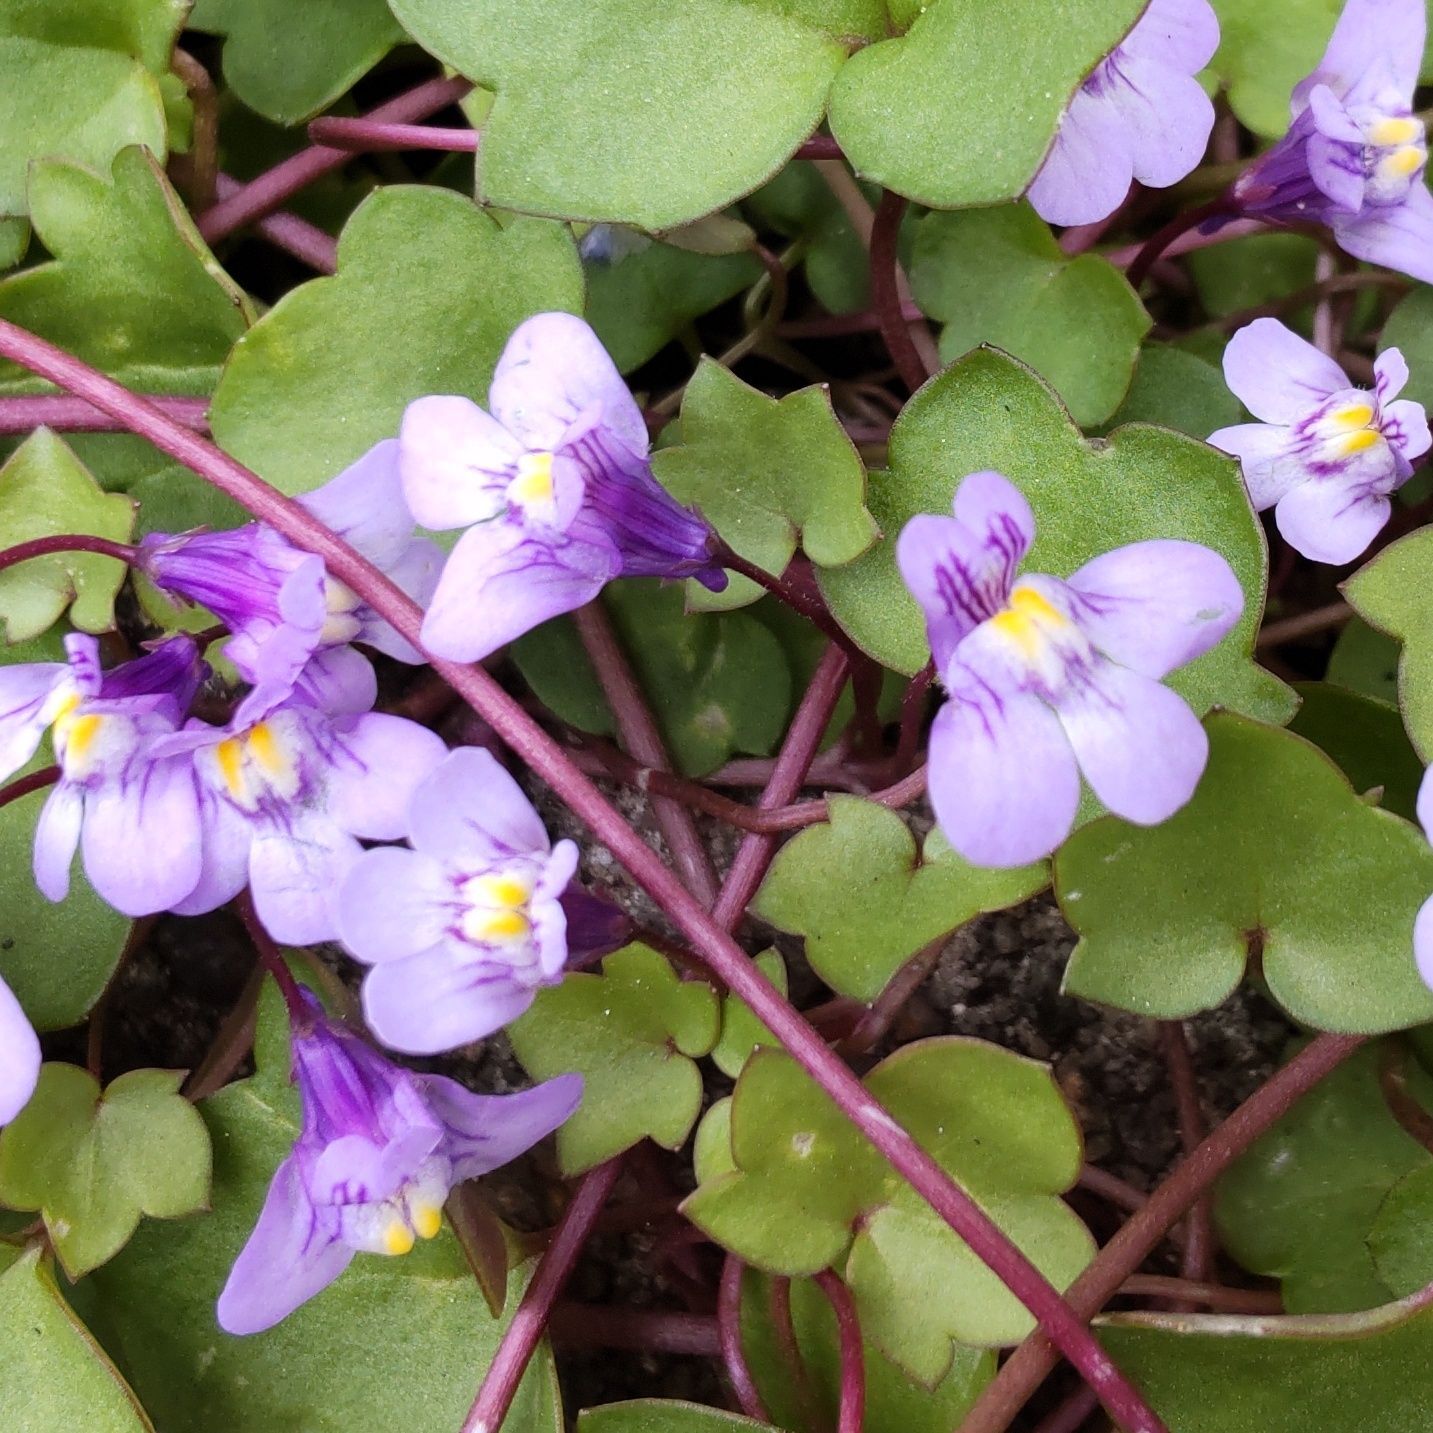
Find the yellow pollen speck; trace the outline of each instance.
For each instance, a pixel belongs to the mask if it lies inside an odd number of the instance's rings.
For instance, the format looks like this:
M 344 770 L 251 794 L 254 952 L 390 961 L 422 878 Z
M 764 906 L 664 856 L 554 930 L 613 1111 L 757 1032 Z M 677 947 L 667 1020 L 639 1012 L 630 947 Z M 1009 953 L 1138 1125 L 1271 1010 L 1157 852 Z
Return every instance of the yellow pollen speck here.
M 413 1222 L 417 1235 L 425 1240 L 434 1238 L 440 1232 L 442 1221 L 441 1210 L 436 1206 L 426 1203 L 420 1203 L 413 1207 Z
M 1360 429 L 1368 427 L 1374 416 L 1373 406 L 1366 403 L 1355 403 L 1337 410 L 1331 416 L 1332 420 L 1337 426 L 1350 429 Z
M 1425 162 L 1425 153 L 1421 147 L 1414 145 L 1408 145 L 1395 150 L 1380 161 L 1380 168 L 1398 177 L 1412 176 Z
M 104 718 L 96 715 L 71 716 L 67 714 L 55 723 L 56 734 L 64 743 L 64 758 L 66 763 L 83 762 L 87 752 L 99 730 Z
M 991 619 L 991 625 L 1000 633 L 1016 643 L 1028 654 L 1036 648 L 1051 628 L 1062 628 L 1068 625 L 1068 619 L 1035 589 L 1018 586 L 1011 594 L 1007 608 Z
M 1370 141 L 1375 145 L 1381 147 L 1390 147 L 1414 144 L 1422 135 L 1422 126 L 1418 120 L 1410 116 L 1402 118 L 1394 117 L 1386 118 L 1371 126 L 1367 132 Z
M 518 463 L 518 473 L 509 485 L 508 492 L 511 499 L 524 506 L 535 503 L 551 501 L 553 496 L 553 469 L 554 455 L 549 452 L 524 453 Z
M 1382 434 L 1376 430 L 1368 428 L 1364 428 L 1348 435 L 1341 443 L 1344 455 L 1353 455 L 1366 450 L 1372 447 L 1382 440 Z
M 237 799 L 241 797 L 243 789 L 243 748 L 238 738 L 230 738 L 218 744 L 215 750 L 215 757 L 224 781 L 231 795 Z
M 483 876 L 475 884 L 475 896 L 480 902 L 510 908 L 517 908 L 526 904 L 531 893 L 527 884 L 511 875 Z
M 522 937 L 530 931 L 530 924 L 526 916 L 517 911 L 502 911 L 492 913 L 474 912 L 475 918 L 469 927 L 477 939 L 501 939 Z
M 272 732 L 266 723 L 260 722 L 252 727 L 248 732 L 247 741 L 250 752 L 263 768 L 270 774 L 277 774 L 287 771 L 289 764 L 282 749 L 274 737 Z
M 393 1256 L 401 1256 L 411 1252 L 416 1242 L 413 1230 L 400 1219 L 394 1219 L 386 1228 L 383 1236 L 384 1252 Z

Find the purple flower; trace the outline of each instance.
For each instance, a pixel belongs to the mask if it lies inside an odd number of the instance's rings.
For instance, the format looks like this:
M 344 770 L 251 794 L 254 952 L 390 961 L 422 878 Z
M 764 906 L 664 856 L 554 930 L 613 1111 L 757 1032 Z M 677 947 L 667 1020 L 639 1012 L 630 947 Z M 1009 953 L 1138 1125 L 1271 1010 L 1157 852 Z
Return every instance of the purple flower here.
M 1424 50 L 1426 19 L 1425 0 L 1348 0 L 1318 69 L 1295 88 L 1292 98 L 1292 123 L 1287 135 L 1246 169 L 1230 191 L 1240 213 L 1276 221 L 1325 223 L 1347 254 L 1433 282 L 1433 198 L 1423 180 L 1427 159 L 1425 127 L 1412 110 Z
M 1419 910 L 1415 922 L 1413 938 L 1414 951 L 1417 968 L 1424 983 L 1433 990 L 1433 897 L 1430 897 Z M 1417 799 L 1416 814 L 1426 836 L 1433 842 L 1433 766 L 1424 773 Z
M 292 1043 L 294 1076 L 303 1105 L 302 1129 L 291 1154 L 278 1166 L 258 1222 L 233 1267 L 218 1302 L 218 1322 L 229 1334 L 254 1334 L 273 1326 L 334 1281 L 358 1252 L 400 1256 L 440 1231 L 442 1207 L 453 1187 L 511 1161 L 564 1122 L 580 1103 L 582 1079 L 569 1074 L 509 1096 L 478 1096 L 449 1078 L 409 1072 L 390 1063 L 351 1033 L 323 1017 L 310 996 L 312 1015 L 296 1022 Z
M 1212 445 L 1239 458 L 1254 507 L 1261 511 L 1274 507 L 1279 531 L 1296 550 L 1313 560 L 1338 564 L 1355 560 L 1389 519 L 1391 508 L 1388 496 L 1413 473 L 1412 462 L 1433 444 L 1424 408 L 1413 400 L 1394 400 L 1407 381 L 1408 369 L 1398 349 L 1385 350 L 1375 361 L 1376 388 L 1371 392 L 1355 387 L 1335 361 L 1272 318 L 1259 319 L 1237 332 L 1225 351 L 1224 368 L 1227 385 L 1260 421 L 1217 430 L 1208 440 Z
M 199 877 L 199 802 L 188 762 L 166 758 L 156 745 L 177 730 L 207 669 L 189 636 L 170 637 L 139 658 L 102 673 L 95 638 L 77 634 L 65 638 L 68 662 L 28 664 L 0 668 L 0 780 L 9 776 L 32 757 L 48 729 L 61 773 L 40 814 L 35 837 L 34 876 L 40 891 L 54 902 L 68 894 L 71 862 L 79 844 L 86 874 L 100 896 L 124 914 L 135 917 L 168 909 L 189 894 Z
M 142 542 L 137 566 L 172 599 L 208 607 L 231 632 L 225 652 L 245 679 L 264 689 L 286 693 L 314 652 L 361 642 L 403 662 L 420 663 L 423 657 L 343 584 L 327 576 L 322 558 L 298 549 L 265 524 L 251 523 L 230 531 L 148 535 Z M 385 440 L 328 483 L 299 501 L 423 605 L 436 587 L 442 554 L 432 541 L 414 538 L 414 521 L 403 501 L 396 440 Z
M 651 475 L 645 421 L 607 353 L 586 322 L 565 313 L 542 313 L 514 331 L 498 363 L 489 396 L 491 414 L 462 396 L 429 396 L 410 403 L 402 422 L 400 467 L 407 500 L 421 525 L 437 530 L 467 528 L 445 566 L 423 628 L 424 645 L 442 658 L 480 660 L 543 621 L 582 606 L 616 576 L 697 577 L 715 591 L 725 586 L 726 576 L 712 558 L 712 534 L 707 525 L 670 498 Z
M 568 956 L 567 923 L 562 898 L 576 867 L 579 852 L 570 840 L 551 846 L 542 822 L 514 780 L 488 751 L 465 747 L 453 752 L 413 791 L 404 833 L 414 849 L 387 847 L 367 851 L 351 866 L 337 901 L 339 938 L 354 957 L 373 966 L 362 986 L 365 1019 L 384 1044 L 407 1053 L 426 1054 L 449 1050 L 486 1036 L 524 1012 L 540 986 L 559 982 Z
M 1207 65 L 1219 45 L 1219 24 L 1208 0 L 1153 0 L 1121 44 L 1094 70 L 1071 101 L 1043 165 L 1028 189 L 1029 201 L 1045 221 L 1063 226 L 1096 222 L 1114 212 L 1125 199 L 1133 179 L 1156 189 L 1174 184 L 1194 169 L 1204 154 L 1214 120 L 1213 104 L 1193 76 Z
M 415 786 L 439 763 L 446 749 L 440 737 L 414 722 L 364 709 L 372 703 L 371 671 L 361 691 L 349 687 L 343 667 L 328 673 L 325 655 L 311 663 L 299 688 L 281 699 L 257 689 L 240 707 L 226 729 L 195 722 L 160 746 L 163 753 L 187 753 L 200 791 L 202 871 L 185 898 L 170 908 L 183 915 L 215 910 L 249 885 L 260 920 L 277 941 L 303 945 L 335 937 L 334 895 L 346 871 L 360 855 L 359 839 L 391 840 L 403 835 L 406 805 Z
M 1150 826 L 1168 818 L 1191 797 L 1207 759 L 1207 737 L 1186 702 L 1159 680 L 1212 647 L 1236 623 L 1244 605 L 1241 587 L 1226 561 L 1211 549 L 1186 541 L 1151 539 L 1098 556 L 1065 580 L 1042 574 L 1015 575 L 1035 533 L 1033 515 L 1021 493 L 1000 474 L 987 471 L 967 476 L 956 493 L 952 518 L 922 514 L 908 521 L 897 543 L 897 560 L 904 580 L 923 610 L 934 659 L 950 698 L 935 717 L 929 744 L 929 791 L 938 823 L 957 852 L 980 866 L 1018 866 L 1052 853 L 1069 833 L 1079 804 L 1081 772 L 1105 807 L 1130 821 Z
M 28 1102 L 36 1086 L 41 1063 L 41 1053 L 37 1037 L 22 1008 L 4 981 L 0 979 L 0 1127 L 15 1118 Z

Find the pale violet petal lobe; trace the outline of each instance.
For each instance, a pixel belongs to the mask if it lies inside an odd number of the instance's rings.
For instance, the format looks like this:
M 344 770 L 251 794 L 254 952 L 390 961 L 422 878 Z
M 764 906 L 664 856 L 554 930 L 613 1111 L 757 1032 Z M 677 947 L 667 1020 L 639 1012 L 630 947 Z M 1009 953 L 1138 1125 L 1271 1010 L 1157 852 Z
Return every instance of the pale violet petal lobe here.
M 455 863 L 491 863 L 517 856 L 546 855 L 550 845 L 543 823 L 520 786 L 490 751 L 475 747 L 462 747 L 450 752 L 428 778 L 416 788 L 409 810 L 408 835 L 417 851 Z
M 1258 318 L 1238 331 L 1226 347 L 1223 364 L 1227 385 L 1257 419 L 1267 423 L 1292 423 L 1332 395 L 1351 386 L 1342 369 L 1333 360 L 1274 318 Z
M 417 954 L 442 941 L 448 924 L 447 903 L 453 893 L 443 867 L 434 858 L 399 847 L 380 847 L 365 851 L 348 871 L 340 891 L 337 905 L 338 939 L 355 959 L 370 964 Z
M 503 491 L 514 473 L 523 448 L 499 421 L 465 397 L 428 395 L 409 404 L 401 421 L 399 463 L 404 497 L 417 524 L 436 531 L 468 526 L 491 518 L 503 507 Z

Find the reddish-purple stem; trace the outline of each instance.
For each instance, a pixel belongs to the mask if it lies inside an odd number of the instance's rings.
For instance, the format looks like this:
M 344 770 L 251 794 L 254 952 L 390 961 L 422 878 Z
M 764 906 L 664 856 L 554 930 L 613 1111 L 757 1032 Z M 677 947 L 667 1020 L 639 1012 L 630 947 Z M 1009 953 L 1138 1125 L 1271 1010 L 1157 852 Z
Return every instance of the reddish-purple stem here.
M 1025 1306 L 1101 1397 L 1101 1401 L 1130 1433 L 1166 1433 L 1163 1424 L 1054 1287 L 986 1213 L 897 1122 L 775 987 L 547 734 L 486 671 L 430 657 L 430 663 L 586 825 L 676 925 L 715 976 L 746 1004 L 853 1124 Z M 299 504 L 276 491 L 236 461 L 88 365 L 8 321 L 0 320 L 0 353 L 104 408 L 179 462 L 190 467 L 295 544 L 324 558 L 329 574 L 347 585 L 404 637 L 421 648 L 422 611 L 404 592 Z
M 58 431 L 81 432 L 105 432 L 126 431 L 127 424 L 82 399 L 67 395 L 16 395 L 0 397 L 0 435 L 23 434 L 42 426 Z M 200 432 L 207 432 L 209 399 L 200 397 L 169 397 L 151 396 L 147 401 L 164 412 L 176 422 Z
M 1238 207 L 1226 193 L 1197 207 L 1177 215 L 1145 242 L 1129 266 L 1125 277 L 1136 293 L 1153 265 L 1174 241 L 1209 220 L 1238 213 Z
M 315 144 L 295 154 L 247 183 L 198 217 L 197 225 L 202 236 L 211 244 L 279 209 L 289 198 L 328 173 L 338 170 L 353 157 L 348 151 Z M 456 77 L 432 79 L 374 109 L 365 119 L 406 122 L 422 120 L 462 98 L 471 88 L 470 81 Z
M 1034 1433 L 1078 1433 L 1100 1405 L 1088 1386 L 1082 1385 L 1070 1393 L 1067 1398 L 1038 1425 Z
M 1159 1022 L 1158 1029 L 1174 1096 L 1179 1132 L 1185 1155 L 1193 1153 L 1208 1132 L 1198 1092 L 1196 1076 L 1184 1024 L 1178 1021 Z M 1209 1278 L 1213 1262 L 1215 1241 L 1211 1200 L 1205 1195 L 1194 1203 L 1187 1221 L 1187 1232 L 1181 1260 L 1181 1275 L 1186 1280 L 1202 1282 Z
M 60 777 L 60 769 L 58 765 L 52 765 L 37 770 L 17 779 L 0 789 L 0 809 L 25 796 L 53 784 Z
M 255 228 L 265 239 L 318 272 L 327 275 L 335 274 L 337 267 L 337 241 L 333 236 L 298 216 L 283 210 L 279 210 L 257 221 Z M 219 200 L 225 200 L 236 194 L 244 187 L 241 182 L 221 172 L 216 179 L 216 190 Z
M 724 1258 L 718 1293 L 718 1333 L 721 1354 L 729 1383 L 743 1413 L 750 1418 L 769 1424 L 771 1418 L 760 1395 L 742 1349 L 740 1327 L 741 1288 L 744 1265 L 735 1255 L 728 1253 Z
M 865 1378 L 863 1341 L 857 1313 L 851 1293 L 841 1279 L 828 1269 L 815 1274 L 815 1280 L 830 1304 L 837 1321 L 841 1372 L 837 1433 L 862 1433 L 865 1411 Z
M 246 889 L 233 902 L 237 911 L 263 966 L 274 980 L 284 999 L 291 1023 L 297 1028 L 311 1026 L 313 1017 L 304 995 L 277 946 L 259 919 L 250 891 Z
M 929 374 L 909 331 L 904 314 L 898 282 L 898 234 L 907 203 L 901 195 L 886 190 L 876 211 L 870 242 L 870 277 L 873 306 L 879 319 L 880 331 L 903 382 L 912 393 L 924 384 Z
M 843 152 L 838 142 L 833 136 L 816 134 L 801 143 L 795 152 L 794 158 L 810 160 L 817 159 L 839 159 L 843 157 Z
M 849 1054 L 864 1054 L 874 1048 L 885 1035 L 906 1005 L 937 965 L 949 939 L 948 933 L 937 938 L 905 962 L 860 1018 L 848 1037 L 840 1043 L 843 1052 Z
M 30 560 L 70 552 L 82 552 L 111 558 L 126 564 L 133 560 L 136 550 L 131 546 L 89 534 L 54 534 L 31 539 L 0 551 L 0 571 Z
M 308 132 L 313 143 L 352 153 L 427 150 L 461 153 L 477 152 L 481 136 L 474 129 L 390 122 L 372 118 L 323 117 L 309 123 Z
M 619 1174 L 622 1161 L 620 1155 L 594 1168 L 584 1177 L 556 1229 L 483 1378 L 478 1394 L 463 1424 L 460 1433 L 496 1433 L 506 1415 L 527 1366 L 547 1326 L 557 1299 L 566 1283 Z
M 560 1302 L 554 1309 L 546 1332 L 554 1343 L 581 1348 L 606 1348 L 719 1358 L 721 1352 L 717 1321 L 712 1315 L 665 1310 L 634 1309 Z
M 834 619 L 817 591 L 803 584 L 791 569 L 779 576 L 774 575 L 725 546 L 715 556 L 720 565 L 751 580 L 810 622 L 834 642 L 856 655 L 860 653 L 850 638 Z

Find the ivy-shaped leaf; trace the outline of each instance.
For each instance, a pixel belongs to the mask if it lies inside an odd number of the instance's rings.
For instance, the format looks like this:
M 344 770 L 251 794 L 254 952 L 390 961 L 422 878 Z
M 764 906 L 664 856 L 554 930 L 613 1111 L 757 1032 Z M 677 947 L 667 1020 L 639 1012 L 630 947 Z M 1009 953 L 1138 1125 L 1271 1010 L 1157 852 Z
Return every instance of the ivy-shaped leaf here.
M 747 385 L 714 360 L 704 358 L 687 386 L 682 403 L 680 445 L 659 449 L 653 456 L 654 473 L 679 501 L 696 507 L 736 552 L 775 576 L 784 571 L 799 543 L 815 565 L 832 566 L 849 562 L 872 545 L 879 533 L 864 503 L 866 469 L 833 412 L 827 388 L 813 385 L 776 400 Z M 691 593 L 694 606 L 727 608 L 755 601 L 762 593 L 753 581 L 735 574 L 725 594 Z
M 122 543 L 129 539 L 135 522 L 135 502 L 120 494 L 105 494 L 62 439 L 43 427 L 32 434 L 0 469 L 0 549 L 45 536 L 71 534 L 101 537 Z M 114 628 L 114 601 L 126 577 L 126 566 L 116 558 L 75 550 L 31 559 L 0 572 L 0 623 L 9 642 L 27 641 L 43 634 L 69 609 L 70 621 L 83 632 L 99 633 Z
M 1023 491 L 1034 511 L 1038 532 L 1023 569 L 1066 576 L 1088 560 L 1117 546 L 1149 538 L 1183 538 L 1211 546 L 1229 560 L 1245 591 L 1245 612 L 1236 627 L 1213 650 L 1171 676 L 1170 683 L 1201 713 L 1216 703 L 1266 720 L 1285 721 L 1295 706 L 1289 689 L 1254 664 L 1250 656 L 1261 613 L 1267 565 L 1264 537 L 1251 508 L 1236 464 L 1203 444 L 1167 431 L 1134 424 L 1092 444 L 1084 441 L 1048 388 L 1028 369 L 1002 353 L 979 349 L 933 380 L 909 403 L 891 431 L 889 472 L 871 477 L 867 501 L 885 538 L 856 562 L 817 574 L 834 614 L 856 641 L 882 663 L 911 674 L 928 660 L 923 621 L 895 566 L 894 545 L 905 522 L 917 512 L 949 513 L 954 491 L 967 474 L 987 468 L 1002 472 Z
M 571 235 L 564 226 L 522 217 L 503 227 L 457 193 L 424 186 L 396 185 L 379 190 L 352 216 L 339 241 L 338 273 L 295 287 L 236 345 L 216 391 L 210 420 L 216 437 L 226 449 L 290 495 L 307 491 L 333 476 L 376 442 L 395 433 L 407 402 L 426 393 L 463 394 L 485 404 L 494 365 L 514 327 L 534 312 L 581 309 L 582 277 Z
M 4 1408 L 7 1433 L 54 1433 L 61 1429 L 87 1433 L 154 1433 L 153 1426 L 126 1383 L 60 1293 L 40 1247 L 33 1247 L 22 1253 L 0 1246 L 0 1341 L 6 1352 L 0 1363 L 0 1408 Z
M 189 0 L 5 0 L 0 7 L 0 35 L 25 37 L 55 45 L 95 48 L 133 56 L 157 77 L 168 72 L 175 41 L 185 22 Z
M 137 1069 L 120 1076 L 104 1090 L 84 1068 L 51 1062 L 42 1068 L 35 1092 L 17 1118 L 0 1132 L 0 1201 L 12 1208 L 41 1212 L 50 1240 L 69 1278 L 77 1278 L 111 1259 L 132 1237 L 142 1216 L 171 1219 L 205 1207 L 210 1189 L 211 1157 L 208 1131 L 194 1107 L 178 1093 L 185 1072 Z
M 1144 1015 L 1175 1020 L 1218 1005 L 1236 988 L 1253 953 L 1270 992 L 1295 1019 L 1319 1029 L 1376 1033 L 1433 1020 L 1433 996 L 1417 976 L 1411 946 L 1414 917 L 1433 887 L 1433 853 L 1416 826 L 1362 801 L 1324 753 L 1297 736 L 1224 713 L 1207 718 L 1209 764 L 1191 803 L 1161 826 L 1142 830 L 1110 816 L 1075 833 L 1055 858 L 1055 886 L 1064 914 L 1081 936 L 1064 979 L 1067 992 Z
M 818 975 L 837 993 L 870 1002 L 877 996 L 904 962 L 928 943 L 982 913 L 1014 905 L 1048 884 L 1046 863 L 1010 870 L 973 867 L 953 851 L 937 829 L 926 838 L 924 852 L 918 851 L 914 835 L 898 812 L 858 797 L 838 794 L 829 797 L 830 821 L 800 832 L 781 849 L 752 906 L 755 913 L 781 930 L 805 936 L 807 958 Z
M 1403 643 L 1398 669 L 1398 699 L 1405 726 L 1416 750 L 1426 760 L 1433 759 L 1433 621 L 1422 598 L 1429 571 L 1433 571 L 1433 527 L 1425 527 L 1393 543 L 1341 585 L 1345 596 L 1358 613 L 1375 628 Z
M 1314 282 L 1319 249 L 1317 243 L 1307 235 L 1275 232 L 1247 235 L 1219 245 L 1217 253 L 1197 249 L 1186 258 L 1201 303 L 1211 318 L 1224 318 L 1240 311 L 1283 299 Z M 1284 312 L 1285 322 L 1299 327 L 1301 316 Z
M 858 173 L 921 203 L 942 209 L 994 204 L 1018 197 L 1039 170 L 1067 104 L 1086 77 L 1134 25 L 1144 7 L 1140 0 L 1064 0 L 1056 16 L 1046 0 L 1008 0 L 994 8 L 980 0 L 946 0 L 923 9 L 904 36 L 868 46 L 847 62 L 831 90 L 830 127 Z
M 279 124 L 294 125 L 312 117 L 340 97 L 403 37 L 384 0 L 306 0 L 297 6 L 288 0 L 196 0 L 189 22 L 191 28 L 225 36 L 223 71 L 226 83 L 245 104 Z
M 482 202 L 526 212 L 624 222 L 656 232 L 718 210 L 758 186 L 778 170 L 821 119 L 829 85 L 848 48 L 884 33 L 885 16 L 879 0 L 687 0 L 676 6 L 661 0 L 495 0 L 477 7 L 465 0 L 390 0 L 399 21 L 427 50 L 480 85 L 496 91 L 478 158 L 478 193 Z
M 922 310 L 945 325 L 940 338 L 941 356 L 949 362 L 983 343 L 999 347 L 1032 367 L 1059 393 L 1076 422 L 1089 427 L 1107 420 L 1129 390 L 1136 357 L 1152 321 L 1122 273 L 1094 253 L 1065 257 L 1050 229 L 1026 203 L 952 213 L 931 213 L 917 224 L 910 268 L 911 289 Z
M 1390 706 L 1397 712 L 1399 700 L 1399 670 L 1402 647 L 1397 639 L 1377 630 L 1355 616 L 1350 619 L 1341 632 L 1329 657 L 1326 672 L 1327 681 Z
M 1239 423 L 1243 412 L 1242 405 L 1226 386 L 1220 366 L 1193 352 L 1163 343 L 1149 343 L 1141 350 L 1132 383 L 1110 424 L 1113 428 L 1127 423 L 1148 423 L 1175 430 L 1202 441 L 1219 428 Z
M 55 259 L 0 282 L 0 315 L 39 334 L 135 388 L 166 393 L 208 394 L 226 354 L 254 317 L 249 301 L 216 263 L 153 156 L 136 147 L 116 156 L 110 180 L 69 164 L 41 162 L 34 167 L 30 187 L 34 226 Z M 0 361 L 0 385 L 33 388 L 36 381 L 15 365 Z
M 720 1039 L 711 1052 L 712 1060 L 722 1072 L 735 1079 L 756 1049 L 777 1047 L 779 1043 L 768 1028 L 741 998 L 729 993 L 722 1000 L 722 1018 Z M 755 964 L 784 997 L 789 990 L 785 965 L 779 952 L 772 948 L 755 957 Z
M 1284 1307 L 1292 1314 L 1369 1309 L 1402 1292 L 1381 1276 L 1367 1240 L 1389 1192 L 1414 1171 L 1433 1169 L 1433 1158 L 1395 1119 L 1380 1088 L 1380 1073 L 1390 1060 L 1408 1079 L 1409 1096 L 1429 1106 L 1433 1082 L 1391 1039 L 1362 1049 L 1310 1091 L 1224 1174 L 1217 1188 L 1215 1211 L 1222 1247 L 1251 1272 L 1281 1279 Z
M 685 612 L 681 587 L 644 579 L 611 583 L 603 597 L 678 769 L 690 776 L 706 775 L 735 753 L 768 754 L 783 734 L 792 699 L 791 670 L 780 642 L 765 625 L 746 613 L 704 614 Z M 538 697 L 560 718 L 584 730 L 610 735 L 615 727 L 605 699 L 570 621 L 558 618 L 525 635 L 512 647 L 515 661 Z
M 763 1050 L 750 1058 L 738 1081 L 731 1108 L 731 1152 L 735 1169 L 701 1184 L 682 1207 L 695 1224 L 751 1264 L 777 1274 L 808 1274 L 836 1264 L 856 1297 L 862 1329 L 888 1356 L 929 1386 L 950 1369 L 954 1343 L 994 1347 L 1021 1339 L 1031 1326 L 1029 1315 L 1004 1286 L 869 1145 L 792 1060 L 782 1053 Z M 1089 1233 L 1058 1196 L 1076 1180 L 1083 1154 L 1079 1132 L 1047 1068 L 982 1041 L 950 1037 L 909 1044 L 869 1072 L 865 1085 L 1059 1287 L 1073 1280 L 1094 1253 Z
M 1397 1182 L 1387 1194 L 1367 1235 L 1367 1247 L 1379 1276 L 1394 1294 L 1405 1297 L 1433 1283 L 1433 1164 L 1424 1163 Z
M 713 990 L 702 981 L 681 982 L 662 955 L 636 943 L 605 958 L 601 974 L 572 973 L 558 986 L 542 989 L 530 1009 L 508 1031 L 517 1056 L 535 1080 L 574 1070 L 585 1078 L 583 1105 L 558 1133 L 558 1156 L 565 1173 L 574 1174 L 595 1166 L 648 1136 L 672 1150 L 683 1144 L 696 1118 L 702 1099 L 702 1079 L 692 1057 L 710 1053 L 720 1033 L 720 1007 Z

